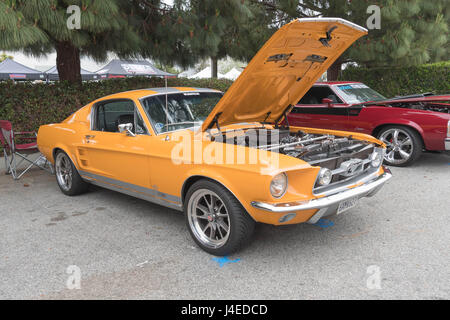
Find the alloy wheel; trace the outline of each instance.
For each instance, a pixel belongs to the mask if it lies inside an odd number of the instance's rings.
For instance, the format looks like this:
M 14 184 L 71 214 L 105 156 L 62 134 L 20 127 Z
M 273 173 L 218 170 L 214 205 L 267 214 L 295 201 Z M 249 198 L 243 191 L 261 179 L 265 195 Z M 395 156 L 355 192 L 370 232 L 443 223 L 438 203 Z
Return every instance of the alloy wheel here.
M 223 201 L 216 193 L 206 189 L 198 189 L 190 198 L 187 210 L 189 225 L 196 238 L 203 244 L 208 247 L 215 249 L 219 248 L 226 244 L 230 234 L 230 218 L 226 207 Z
M 381 133 L 380 140 L 386 144 L 387 148 L 385 159 L 387 162 L 396 165 L 400 165 L 405 163 L 410 160 L 413 154 L 414 150 L 414 146 L 413 139 L 409 133 L 401 129 L 397 128 L 393 128 Z
M 72 167 L 71 162 L 67 155 L 63 153 L 59 153 L 57 156 L 55 166 L 56 171 L 56 175 L 58 182 L 62 189 L 66 191 L 70 190 L 72 186 Z

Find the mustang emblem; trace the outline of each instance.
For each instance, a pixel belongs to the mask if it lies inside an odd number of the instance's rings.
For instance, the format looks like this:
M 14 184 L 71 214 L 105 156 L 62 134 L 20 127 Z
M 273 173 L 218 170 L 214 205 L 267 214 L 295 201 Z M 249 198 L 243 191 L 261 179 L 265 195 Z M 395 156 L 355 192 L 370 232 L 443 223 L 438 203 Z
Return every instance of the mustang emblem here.
M 362 160 L 360 159 L 352 159 L 341 164 L 341 169 L 342 167 L 343 171 L 342 175 L 349 177 L 353 176 L 357 174 L 363 170 Z

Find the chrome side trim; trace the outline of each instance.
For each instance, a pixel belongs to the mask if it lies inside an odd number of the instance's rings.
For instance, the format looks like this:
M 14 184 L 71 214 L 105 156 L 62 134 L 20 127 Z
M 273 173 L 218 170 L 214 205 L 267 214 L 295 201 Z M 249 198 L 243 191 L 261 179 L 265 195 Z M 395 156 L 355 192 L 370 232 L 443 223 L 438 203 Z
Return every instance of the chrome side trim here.
M 273 204 L 260 202 L 252 202 L 251 204 L 254 208 L 275 213 L 284 213 L 301 211 L 306 210 L 322 209 L 330 207 L 350 198 L 357 197 L 361 198 L 373 196 L 386 182 L 392 178 L 392 174 L 387 170 L 385 173 L 372 180 L 365 184 L 343 192 L 329 196 L 304 202 L 297 202 Z
M 98 175 L 83 171 L 78 171 L 82 178 L 90 183 L 115 191 L 122 193 L 151 202 L 167 207 L 180 211 L 182 211 L 182 202 L 180 197 L 175 196 L 157 191 L 157 190 L 147 188 L 128 183 L 113 179 Z

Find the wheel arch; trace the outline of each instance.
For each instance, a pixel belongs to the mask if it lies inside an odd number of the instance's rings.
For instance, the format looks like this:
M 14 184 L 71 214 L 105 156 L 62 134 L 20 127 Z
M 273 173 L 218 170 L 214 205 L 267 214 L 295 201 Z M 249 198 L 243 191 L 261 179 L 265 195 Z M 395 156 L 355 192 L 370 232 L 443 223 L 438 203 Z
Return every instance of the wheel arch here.
M 78 170 L 79 170 L 78 165 L 73 156 L 68 150 L 69 149 L 63 146 L 59 145 L 57 146 L 55 146 L 52 150 L 52 158 L 54 165 L 56 161 L 56 156 L 59 151 L 61 151 L 67 154 L 70 159 L 76 168 Z
M 201 180 L 207 180 L 211 182 L 215 183 L 221 186 L 231 193 L 252 218 L 254 220 L 253 216 L 250 213 L 244 204 L 239 198 L 233 190 L 232 190 L 223 182 L 219 180 L 203 175 L 192 175 L 184 181 L 181 191 L 181 195 L 182 203 L 184 206 L 186 196 L 188 191 L 192 185 Z
M 404 127 L 410 129 L 414 131 L 418 134 L 420 138 L 424 148 L 426 147 L 425 141 L 423 135 L 423 130 L 417 124 L 411 123 L 394 122 L 390 122 L 388 123 L 384 123 L 377 126 L 373 129 L 372 134 L 373 136 L 377 138 L 379 134 L 384 128 L 394 126 Z

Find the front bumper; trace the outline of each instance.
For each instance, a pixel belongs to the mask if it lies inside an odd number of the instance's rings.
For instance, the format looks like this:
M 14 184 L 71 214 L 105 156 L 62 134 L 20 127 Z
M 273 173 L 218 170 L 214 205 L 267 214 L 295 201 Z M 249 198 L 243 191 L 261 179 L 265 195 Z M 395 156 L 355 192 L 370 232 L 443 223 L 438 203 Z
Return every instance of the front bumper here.
M 450 151 L 450 138 L 446 138 L 448 139 L 445 139 L 445 149 L 446 151 Z
M 299 211 L 318 209 L 320 210 L 307 222 L 313 223 L 317 222 L 322 217 L 330 215 L 337 212 L 337 208 L 341 202 L 353 198 L 373 197 L 392 176 L 391 172 L 387 169 L 385 169 L 385 173 L 357 187 L 332 195 L 321 198 L 308 201 L 273 204 L 261 202 L 252 202 L 251 205 L 255 208 L 274 213 L 295 213 Z

